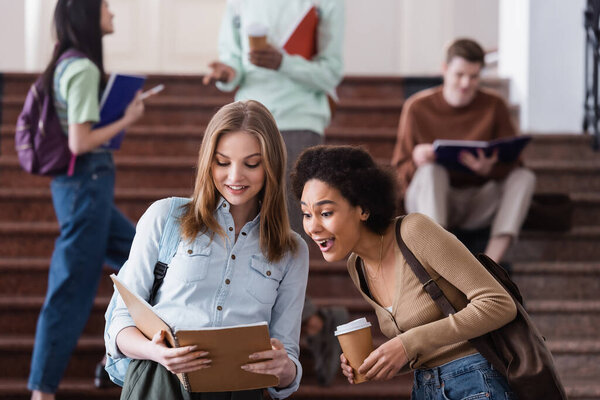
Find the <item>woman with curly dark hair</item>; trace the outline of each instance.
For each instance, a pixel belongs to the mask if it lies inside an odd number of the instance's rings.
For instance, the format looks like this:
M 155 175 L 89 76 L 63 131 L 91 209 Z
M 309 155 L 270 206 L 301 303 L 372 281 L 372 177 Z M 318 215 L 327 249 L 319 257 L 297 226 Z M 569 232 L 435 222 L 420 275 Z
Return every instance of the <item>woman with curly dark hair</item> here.
M 352 280 L 365 299 L 375 310 L 381 330 L 389 339 L 369 355 L 357 371 L 371 380 L 388 380 L 400 373 L 414 371 L 413 399 L 503 398 L 511 391 L 505 378 L 481 356 L 468 340 L 499 328 L 515 318 L 516 308 L 510 296 L 465 247 L 455 237 L 426 216 L 412 213 L 401 220 L 395 218 L 395 181 L 392 174 L 376 164 L 368 153 L 360 148 L 345 146 L 317 146 L 308 149 L 299 157 L 292 175 L 292 188 L 302 207 L 304 231 L 317 243 L 325 259 L 330 262 L 341 260 L 348 256 L 347 267 Z M 400 236 L 459 312 L 447 317 L 441 312 L 414 274 L 401 252 L 396 237 L 396 223 L 401 223 Z M 341 367 L 349 382 L 354 384 L 354 371 L 342 354 Z

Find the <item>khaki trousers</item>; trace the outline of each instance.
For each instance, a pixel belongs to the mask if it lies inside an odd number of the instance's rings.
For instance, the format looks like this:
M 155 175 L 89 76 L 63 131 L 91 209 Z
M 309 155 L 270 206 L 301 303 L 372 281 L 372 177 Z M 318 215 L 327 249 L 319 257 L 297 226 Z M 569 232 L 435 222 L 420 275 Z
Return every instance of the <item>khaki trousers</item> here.
M 490 181 L 480 187 L 456 188 L 450 186 L 449 175 L 445 168 L 435 163 L 429 163 L 418 168 L 407 190 L 405 198 L 405 208 L 408 213 L 415 212 L 427 215 L 445 228 L 477 229 L 491 225 L 491 236 L 508 235 L 516 238 L 527 213 L 535 188 L 535 175 L 529 170 L 525 168 L 515 168 L 503 181 Z

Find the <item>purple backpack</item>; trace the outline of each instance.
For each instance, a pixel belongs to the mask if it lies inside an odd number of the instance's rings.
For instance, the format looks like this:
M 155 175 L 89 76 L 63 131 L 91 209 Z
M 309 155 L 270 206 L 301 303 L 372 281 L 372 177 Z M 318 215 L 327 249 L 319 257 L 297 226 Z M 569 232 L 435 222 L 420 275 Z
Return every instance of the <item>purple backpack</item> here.
M 54 106 L 54 99 L 44 88 L 42 77 L 40 76 L 28 91 L 23 108 L 17 120 L 15 139 L 15 146 L 20 164 L 25 171 L 32 174 L 50 176 L 61 174 L 69 170 L 69 175 L 72 175 L 75 158 L 68 146 L 68 138 L 62 127 Z M 56 66 L 66 58 L 75 57 L 87 57 L 81 51 L 70 49 L 63 53 L 57 61 Z

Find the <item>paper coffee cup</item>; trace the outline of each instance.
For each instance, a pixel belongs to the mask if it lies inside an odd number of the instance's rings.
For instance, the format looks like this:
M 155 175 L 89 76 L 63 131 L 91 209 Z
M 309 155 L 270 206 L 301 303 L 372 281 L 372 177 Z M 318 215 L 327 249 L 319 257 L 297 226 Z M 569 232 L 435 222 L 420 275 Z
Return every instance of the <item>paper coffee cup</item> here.
M 365 382 L 367 378 L 363 375 L 358 373 L 358 369 L 373 350 L 373 345 L 371 331 L 371 324 L 363 317 L 345 324 L 337 327 L 335 334 L 339 341 L 343 352 L 350 365 L 353 369 L 354 375 L 354 382 L 357 383 Z
M 251 23 L 246 28 L 246 33 L 248 36 L 250 50 L 259 50 L 265 48 L 267 45 L 267 40 L 268 28 L 264 25 L 257 23 Z

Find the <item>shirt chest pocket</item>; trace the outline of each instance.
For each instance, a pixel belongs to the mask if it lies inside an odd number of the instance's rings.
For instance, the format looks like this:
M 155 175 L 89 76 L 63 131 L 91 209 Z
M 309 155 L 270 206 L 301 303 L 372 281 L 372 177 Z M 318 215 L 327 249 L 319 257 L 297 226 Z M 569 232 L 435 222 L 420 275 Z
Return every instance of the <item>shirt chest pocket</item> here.
M 248 284 L 245 289 L 258 301 L 263 304 L 273 304 L 276 298 L 279 285 L 283 277 L 283 271 L 278 267 L 268 263 L 253 256 L 250 260 L 250 265 L 248 271 Z
M 195 242 L 191 243 L 183 241 L 180 242 L 176 253 L 170 263 L 167 273 L 168 277 L 187 283 L 194 282 L 205 279 L 208 272 L 208 267 L 211 251 L 211 247 L 206 243 Z

